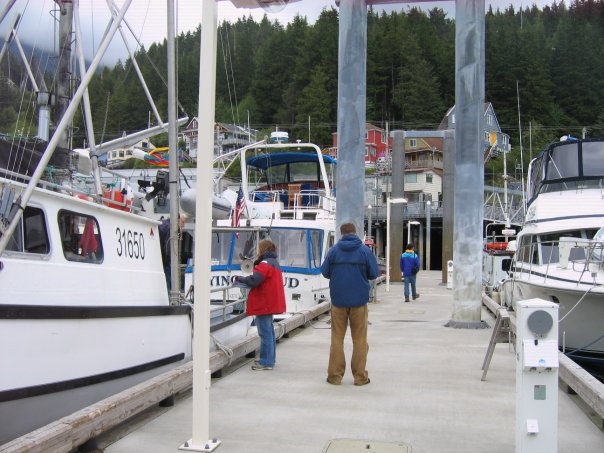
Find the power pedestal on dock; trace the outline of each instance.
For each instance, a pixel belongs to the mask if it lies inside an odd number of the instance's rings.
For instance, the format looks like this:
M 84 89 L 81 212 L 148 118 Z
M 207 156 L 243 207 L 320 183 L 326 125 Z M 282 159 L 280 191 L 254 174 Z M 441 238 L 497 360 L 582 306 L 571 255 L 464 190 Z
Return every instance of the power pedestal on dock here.
M 558 369 L 559 365 L 558 354 L 558 308 L 556 304 L 539 299 L 531 299 L 517 302 L 516 353 L 516 453 L 556 453 L 558 432 Z

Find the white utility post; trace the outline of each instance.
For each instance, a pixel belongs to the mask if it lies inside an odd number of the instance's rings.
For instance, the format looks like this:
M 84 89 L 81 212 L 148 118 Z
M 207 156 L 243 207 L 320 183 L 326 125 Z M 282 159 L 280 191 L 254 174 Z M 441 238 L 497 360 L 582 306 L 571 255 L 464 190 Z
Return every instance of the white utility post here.
M 556 453 L 558 440 L 558 370 L 559 366 L 558 351 L 558 305 L 541 299 L 517 301 L 516 342 L 516 444 L 515 453 L 541 452 Z
M 391 204 L 398 204 L 402 203 L 406 204 L 407 200 L 404 198 L 388 198 L 386 204 L 387 211 L 386 228 L 387 237 L 386 240 L 386 261 L 387 259 L 386 268 L 386 291 L 389 292 L 390 282 L 390 220 Z
M 426 203 L 426 242 L 425 265 L 425 269 L 430 271 L 431 263 L 430 259 L 431 247 L 431 202 L 429 199 Z
M 211 243 L 211 225 L 212 215 L 211 196 L 200 196 L 196 198 L 195 243 L 194 257 L 195 261 L 194 285 L 195 289 L 193 352 L 193 398 L 192 421 L 192 438 L 179 447 L 180 450 L 204 452 L 214 451 L 220 444 L 219 440 L 209 438 L 209 402 L 211 379 L 211 372 L 209 364 L 210 334 L 210 325 L 208 313 L 210 313 L 210 248 L 206 245 Z M 199 86 L 205 88 L 199 90 L 198 137 L 198 150 L 212 150 L 214 145 L 214 130 L 216 73 L 217 25 L 217 6 L 215 0 L 203 0 L 202 5 L 202 21 L 200 41 L 200 65 Z M 212 164 L 210 160 L 198 158 L 197 166 L 198 194 L 211 194 L 213 189 L 212 184 Z

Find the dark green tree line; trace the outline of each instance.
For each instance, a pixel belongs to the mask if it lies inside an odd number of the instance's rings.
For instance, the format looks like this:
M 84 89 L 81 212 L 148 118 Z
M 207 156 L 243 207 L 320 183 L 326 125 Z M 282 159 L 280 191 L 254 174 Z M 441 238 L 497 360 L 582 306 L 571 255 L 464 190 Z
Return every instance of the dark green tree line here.
M 502 130 L 510 135 L 513 149 L 519 148 L 520 126 L 525 139 L 530 124 L 534 136 L 530 145 L 538 148 L 564 134 L 595 136 L 604 134 L 604 0 L 574 0 L 556 2 L 541 9 L 533 6 L 516 10 L 512 5 L 486 12 L 485 100 L 493 104 Z M 322 147 L 330 146 L 337 124 L 338 49 L 338 11 L 331 8 L 324 10 L 314 24 L 299 16 L 286 26 L 265 16 L 261 21 L 254 21 L 251 16 L 220 24 L 218 29 L 216 121 L 240 124 L 250 123 L 252 128 L 265 131 L 276 128 L 289 131 L 292 138 L 308 139 L 308 135 Z M 368 12 L 367 48 L 367 120 L 384 128 L 387 121 L 390 129 L 435 129 L 454 102 L 455 72 L 455 23 L 438 7 L 426 13 L 414 7 L 401 12 L 379 13 L 370 8 Z M 90 92 L 97 141 L 110 139 L 156 123 L 130 60 L 128 59 L 102 71 L 92 81 Z M 177 40 L 179 115 L 197 115 L 199 73 L 208 63 L 199 61 L 200 27 L 193 31 L 180 34 Z M 136 58 L 163 119 L 167 120 L 166 46 L 164 42 L 138 49 Z M 14 119 L 13 110 L 17 109 L 11 89 L 2 86 L 0 116 L 5 131 Z M 83 122 L 77 118 L 75 144 L 85 139 Z

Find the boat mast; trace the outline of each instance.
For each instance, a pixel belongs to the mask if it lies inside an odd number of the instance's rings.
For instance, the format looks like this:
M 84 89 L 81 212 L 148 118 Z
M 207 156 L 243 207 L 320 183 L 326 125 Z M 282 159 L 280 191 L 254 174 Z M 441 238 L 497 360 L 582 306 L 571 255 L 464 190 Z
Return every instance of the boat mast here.
M 173 0 L 167 0 L 167 56 L 168 102 L 168 135 L 169 157 L 170 229 L 170 258 L 171 278 L 170 301 L 172 305 L 178 304 L 180 296 L 180 262 L 179 257 L 180 253 L 180 242 L 178 194 L 178 164 L 177 129 L 176 96 L 176 69 L 175 46 L 175 6 Z
M 73 4 L 72 0 L 55 0 L 60 9 L 59 34 L 59 55 L 58 68 L 57 87 L 56 91 L 57 95 L 56 120 L 57 124 L 62 119 L 65 114 L 70 103 L 71 95 L 72 70 L 71 63 L 71 56 L 73 12 Z M 57 146 L 64 148 L 69 148 L 71 132 L 71 125 L 62 131 Z

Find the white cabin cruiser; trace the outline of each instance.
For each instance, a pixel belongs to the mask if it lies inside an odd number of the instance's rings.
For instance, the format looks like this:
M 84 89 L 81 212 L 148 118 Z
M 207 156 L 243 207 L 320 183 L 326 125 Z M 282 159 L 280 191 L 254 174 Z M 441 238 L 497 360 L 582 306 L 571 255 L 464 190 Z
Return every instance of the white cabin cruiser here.
M 276 143 L 272 144 L 257 144 L 240 150 L 241 184 L 231 218 L 214 222 L 211 249 L 212 266 L 211 285 L 213 289 L 228 287 L 227 299 L 233 301 L 242 298 L 241 289 L 232 285 L 235 277 L 251 270 L 256 251 L 256 245 L 261 238 L 269 237 L 277 244 L 279 261 L 283 272 L 288 314 L 300 312 L 329 299 L 329 283 L 321 274 L 320 267 L 327 252 L 335 240 L 335 159 L 323 154 L 316 145 L 305 143 Z
M 604 358 L 604 229 L 604 140 L 564 138 L 559 142 L 552 144 L 530 163 L 527 197 L 529 201 L 524 225 L 517 238 L 516 250 L 511 268 L 511 277 L 503 282 L 501 289 L 501 301 L 512 308 L 518 300 L 540 298 L 559 304 L 559 343 L 562 350 L 574 359 L 600 361 Z

